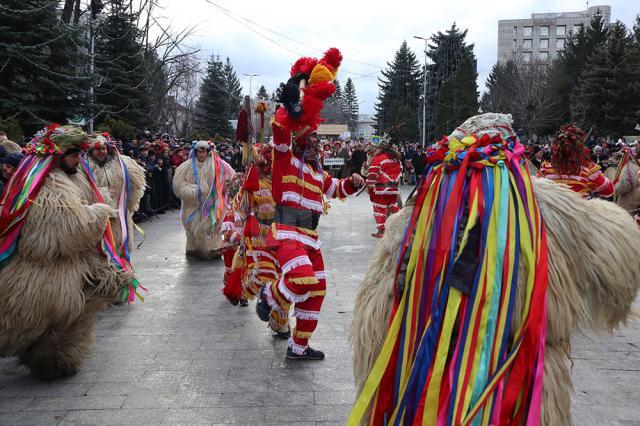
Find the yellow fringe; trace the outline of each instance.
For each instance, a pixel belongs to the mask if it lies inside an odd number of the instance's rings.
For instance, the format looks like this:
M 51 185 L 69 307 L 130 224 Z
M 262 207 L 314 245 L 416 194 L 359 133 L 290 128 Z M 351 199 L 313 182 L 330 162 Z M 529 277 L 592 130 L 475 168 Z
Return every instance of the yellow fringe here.
M 317 284 L 319 281 L 314 277 L 300 277 L 298 278 L 287 278 L 288 281 L 294 284 L 302 285 L 313 284 Z

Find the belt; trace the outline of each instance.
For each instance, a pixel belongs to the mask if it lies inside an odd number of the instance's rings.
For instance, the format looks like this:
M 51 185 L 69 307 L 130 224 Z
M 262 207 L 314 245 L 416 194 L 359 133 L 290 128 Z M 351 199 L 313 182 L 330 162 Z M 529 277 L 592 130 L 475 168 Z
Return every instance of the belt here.
M 314 230 L 317 228 L 319 221 L 320 213 L 291 207 L 288 206 L 276 205 L 276 213 L 273 221 L 279 224 L 304 228 Z
M 265 225 L 267 226 L 271 226 L 274 221 L 274 219 L 272 218 L 270 219 L 258 219 L 259 224 Z
M 399 185 L 399 183 L 395 182 L 387 182 L 385 183 L 376 183 L 375 186 L 377 188 L 396 187 L 400 186 Z

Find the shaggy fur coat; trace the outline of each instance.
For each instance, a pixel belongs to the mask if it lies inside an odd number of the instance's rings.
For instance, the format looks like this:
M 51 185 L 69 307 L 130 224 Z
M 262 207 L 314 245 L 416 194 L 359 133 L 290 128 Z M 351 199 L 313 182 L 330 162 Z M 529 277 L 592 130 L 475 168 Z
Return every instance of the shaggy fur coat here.
M 632 157 L 622 170 L 619 179 L 614 188 L 614 200 L 618 205 L 627 210 L 632 210 L 640 207 L 640 183 L 638 177 L 638 172 L 640 171 L 640 167 Z M 607 168 L 604 173 L 610 180 L 614 180 L 617 168 L 612 166 Z
M 88 181 L 82 173 L 70 176 L 55 167 L 46 179 L 36 199 L 27 214 L 16 251 L 0 272 L 0 357 L 16 356 L 37 375 L 48 378 L 74 374 L 87 354 L 94 340 L 94 326 L 96 313 L 115 300 L 120 289 L 127 284 L 129 277 L 113 268 L 98 252 L 96 248 L 105 230 L 108 218 L 116 216 L 114 209 L 106 204 L 94 203 Z
M 186 233 L 186 252 L 196 254 L 199 258 L 208 259 L 220 251 L 223 245 L 223 239 L 218 223 L 214 228 L 210 224 L 209 218 L 202 216 L 199 211 L 198 188 L 195 182 L 192 162 L 189 158 L 175 170 L 173 181 L 174 192 L 181 201 L 181 217 Z M 213 185 L 214 179 L 211 156 L 207 156 L 204 162 L 196 161 L 197 173 L 201 188 L 202 200 L 206 197 Z M 226 182 L 233 177 L 234 172 L 230 165 L 221 160 L 225 168 L 223 176 Z M 186 219 L 194 212 L 196 212 L 189 223 Z
M 571 334 L 579 330 L 609 332 L 623 324 L 629 318 L 632 304 L 640 287 L 640 264 L 637 260 L 637 249 L 640 238 L 640 230 L 627 212 L 613 203 L 602 200 L 585 200 L 569 189 L 544 179 L 531 179 L 548 235 L 549 281 L 547 294 L 548 310 L 542 416 L 543 425 L 571 425 L 570 400 L 572 382 L 569 367 L 571 355 Z M 393 301 L 393 281 L 398 253 L 413 206 L 409 203 L 403 210 L 389 218 L 386 234 L 376 247 L 370 267 L 357 293 L 350 336 L 354 351 L 354 374 L 357 387 L 361 389 L 373 365 L 385 339 Z M 522 309 L 522 282 L 519 282 L 519 299 L 515 309 Z M 520 320 L 520 315 L 514 315 L 515 321 Z
M 117 210 L 124 176 L 117 158 L 110 158 L 102 167 L 92 158 L 88 155 L 87 162 L 95 178 L 96 184 L 102 193 L 108 193 L 110 198 L 105 198 L 105 202 Z M 133 215 L 139 207 L 140 201 L 143 197 L 146 186 L 145 169 L 134 160 L 127 156 L 121 155 L 122 160 L 128 170 L 130 191 L 127 209 L 128 220 L 129 252 L 133 250 Z M 112 229 L 116 243 L 119 246 L 121 242 L 122 235 L 119 218 L 111 220 Z

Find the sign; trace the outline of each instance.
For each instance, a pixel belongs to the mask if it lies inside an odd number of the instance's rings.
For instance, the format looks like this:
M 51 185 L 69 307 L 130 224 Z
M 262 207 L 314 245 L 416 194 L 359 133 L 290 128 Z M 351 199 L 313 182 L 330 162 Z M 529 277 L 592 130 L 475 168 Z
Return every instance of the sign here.
M 371 138 L 371 143 L 376 146 L 379 145 L 381 138 L 381 137 L 377 135 L 373 135 Z
M 351 138 L 351 132 L 349 131 L 345 131 L 340 134 L 340 138 L 343 140 L 345 140 Z
M 325 158 L 323 162 L 324 165 L 327 166 L 343 166 L 344 164 L 344 158 Z

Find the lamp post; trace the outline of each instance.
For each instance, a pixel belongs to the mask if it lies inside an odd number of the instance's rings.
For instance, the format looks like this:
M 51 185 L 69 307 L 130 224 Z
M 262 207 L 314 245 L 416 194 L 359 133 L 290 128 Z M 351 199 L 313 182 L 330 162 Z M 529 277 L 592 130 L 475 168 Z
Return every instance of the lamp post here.
M 252 78 L 255 77 L 260 76 L 257 74 L 249 74 L 243 73 L 243 75 L 249 77 L 250 81 L 249 92 L 249 97 L 251 100 L 252 90 Z
M 414 36 L 414 38 L 424 40 L 425 44 L 424 53 L 424 70 L 423 93 L 423 109 L 422 132 L 422 147 L 424 150 L 426 143 L 426 96 L 427 74 L 427 57 L 428 43 L 429 37 Z

